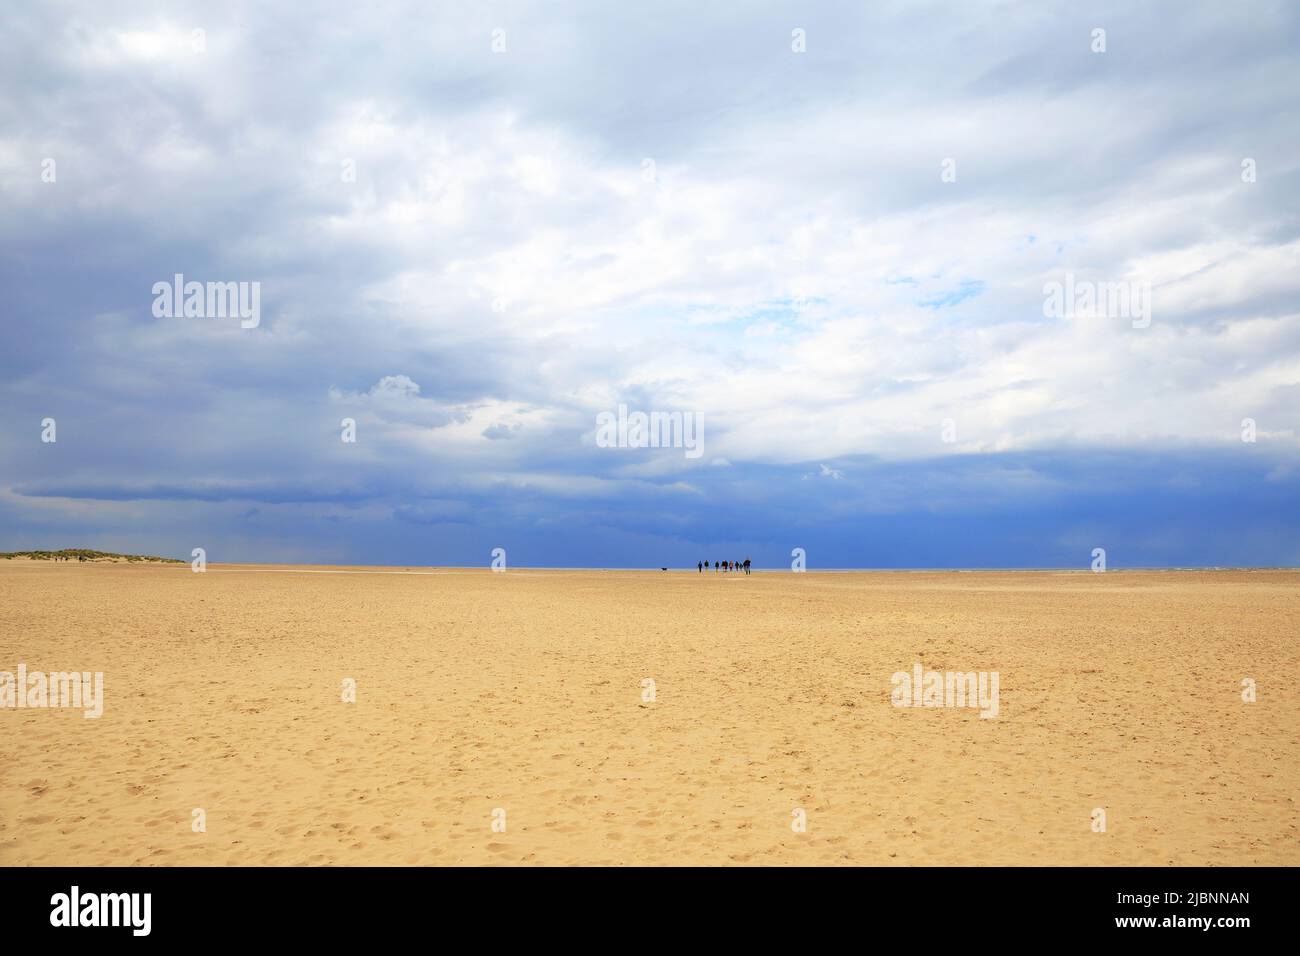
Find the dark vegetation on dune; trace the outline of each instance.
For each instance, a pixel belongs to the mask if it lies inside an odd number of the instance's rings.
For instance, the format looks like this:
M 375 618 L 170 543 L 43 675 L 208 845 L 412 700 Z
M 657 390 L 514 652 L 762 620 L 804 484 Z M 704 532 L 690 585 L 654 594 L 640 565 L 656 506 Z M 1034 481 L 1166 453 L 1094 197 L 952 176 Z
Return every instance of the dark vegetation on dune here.
M 71 560 L 83 559 L 87 561 L 185 563 L 179 559 L 147 555 L 122 554 L 86 549 L 64 549 L 56 551 L 38 550 L 0 553 L 0 557 L 7 560 L 15 558 L 28 558 L 34 560 L 53 560 L 60 558 Z

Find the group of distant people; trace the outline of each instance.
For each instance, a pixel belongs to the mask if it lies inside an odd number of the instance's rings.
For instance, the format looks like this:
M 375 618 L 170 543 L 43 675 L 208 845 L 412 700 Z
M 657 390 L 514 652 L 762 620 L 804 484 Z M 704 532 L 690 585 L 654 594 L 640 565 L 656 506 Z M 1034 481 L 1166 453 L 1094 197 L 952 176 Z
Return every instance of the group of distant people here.
M 725 572 L 742 570 L 747 575 L 751 573 L 751 560 L 747 557 L 743 562 L 737 561 L 714 561 L 712 565 L 714 572 L 721 570 Z M 701 561 L 697 563 L 697 572 L 701 573 L 705 570 L 709 569 L 710 565 L 709 561 Z

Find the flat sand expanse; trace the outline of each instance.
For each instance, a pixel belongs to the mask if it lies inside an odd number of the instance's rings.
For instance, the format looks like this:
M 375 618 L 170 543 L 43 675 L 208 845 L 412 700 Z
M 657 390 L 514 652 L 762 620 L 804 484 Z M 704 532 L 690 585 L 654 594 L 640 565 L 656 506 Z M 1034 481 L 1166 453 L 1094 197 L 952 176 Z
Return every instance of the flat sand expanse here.
M 1300 864 L 1300 572 L 1237 572 L 725 574 L 508 570 L 333 574 L 212 565 L 204 575 L 183 567 L 58 564 L 0 561 L 0 670 L 103 671 L 106 704 L 99 720 L 68 709 L 0 709 L 0 864 L 1122 864 Z M 999 672 L 999 716 L 987 720 L 974 709 L 893 707 L 890 676 L 920 662 L 926 669 Z M 1258 701 L 1243 702 L 1241 680 L 1257 681 Z M 1093 808 L 1106 809 L 1106 832 L 1092 832 Z M 356 703 L 341 701 L 344 678 L 356 680 Z M 192 832 L 193 809 L 204 810 L 207 832 Z M 797 808 L 806 814 L 806 832 L 791 829 Z M 504 810 L 505 833 L 492 830 L 496 809 Z M 654 680 L 654 702 L 643 701 L 645 678 Z

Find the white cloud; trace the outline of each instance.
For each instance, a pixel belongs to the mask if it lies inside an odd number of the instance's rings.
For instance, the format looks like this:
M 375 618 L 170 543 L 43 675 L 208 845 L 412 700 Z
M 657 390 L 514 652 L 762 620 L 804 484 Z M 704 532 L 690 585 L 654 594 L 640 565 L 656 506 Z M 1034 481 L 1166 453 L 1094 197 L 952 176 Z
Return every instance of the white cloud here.
M 124 22 L 111 10 L 90 7 L 67 33 L 38 11 L 31 32 L 75 41 L 5 45 L 14 94 L 0 108 L 6 242 L 43 249 L 20 305 L 60 347 L 33 357 L 30 328 L 7 323 L 0 342 L 24 364 L 5 397 L 24 403 L 70 381 L 99 394 L 106 428 L 140 413 L 138 390 L 185 396 L 204 409 L 203 447 L 245 448 L 253 428 L 293 422 L 300 437 L 277 466 L 341 467 L 334 423 L 350 408 L 364 425 L 358 455 L 372 464 L 438 461 L 456 480 L 518 472 L 547 490 L 582 470 L 612 469 L 593 481 L 669 480 L 696 466 L 677 455 L 634 467 L 587 456 L 593 413 L 631 399 L 638 407 L 692 410 L 707 418 L 710 461 L 741 465 L 821 462 L 862 455 L 891 460 L 1052 448 L 1166 448 L 1235 442 L 1240 418 L 1253 415 L 1272 450 L 1295 455 L 1300 374 L 1300 245 L 1295 236 L 1297 127 L 1276 121 L 1297 73 L 1285 50 L 1292 20 L 1262 13 L 1258 23 L 1204 9 L 1174 20 L 1113 7 L 1113 23 L 1145 60 L 1072 58 L 1069 17 L 1025 16 L 990 35 L 974 12 L 947 15 L 915 46 L 920 12 L 845 5 L 816 26 L 805 73 L 790 73 L 782 14 L 690 9 L 691 43 L 678 42 L 687 7 L 631 30 L 609 7 L 573 19 L 522 7 L 510 26 L 511 53 L 493 59 L 485 39 L 491 25 L 472 4 L 430 10 L 396 3 L 382 24 L 361 8 L 303 20 L 271 3 L 233 13 L 181 6 L 170 23 Z M 265 321 L 256 334 L 142 319 L 150 283 L 175 271 L 263 282 Z M 1044 320 L 1042 283 L 1069 272 L 1100 281 L 1149 280 L 1156 300 L 1150 329 L 1118 319 Z M 216 467 L 196 441 L 167 448 L 200 470 Z M 50 278 L 59 258 L 86 264 L 83 285 Z M 41 156 L 59 157 L 60 183 L 48 188 L 36 176 Z M 1260 182 L 1241 183 L 1238 153 L 1260 157 Z M 207 31 L 204 55 L 173 55 L 191 41 L 191 22 Z M 940 181 L 940 160 L 957 159 L 957 182 Z M 943 420 L 956 422 L 956 442 L 939 440 Z M 644 157 L 655 158 L 655 182 L 642 178 Z

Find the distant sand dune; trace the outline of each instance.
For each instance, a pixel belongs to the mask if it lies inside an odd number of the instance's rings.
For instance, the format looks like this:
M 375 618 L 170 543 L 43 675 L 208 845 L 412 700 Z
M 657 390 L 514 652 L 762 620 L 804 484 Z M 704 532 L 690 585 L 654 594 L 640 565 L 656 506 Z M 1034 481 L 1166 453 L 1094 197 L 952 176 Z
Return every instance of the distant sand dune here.
M 941 573 L 732 574 L 416 569 L 302 569 L 211 566 L 207 575 L 163 566 L 0 561 L 0 669 L 104 671 L 105 715 L 94 721 L 73 710 L 0 709 L 0 864 L 1300 864 L 1300 694 L 1300 572 Z M 975 710 L 892 707 L 890 676 L 920 661 L 927 669 L 1000 673 L 999 717 L 981 720 Z M 1241 678 L 1257 680 L 1258 702 L 1241 701 Z M 357 703 L 340 702 L 342 679 L 356 679 Z M 192 809 L 206 811 L 206 833 L 191 832 Z M 1089 817 L 1105 807 L 1107 832 L 1093 833 Z M 806 833 L 791 830 L 795 810 L 806 812 Z M 505 833 L 492 830 L 495 809 L 505 810 Z M 654 701 L 642 700 L 644 679 L 654 680 Z

